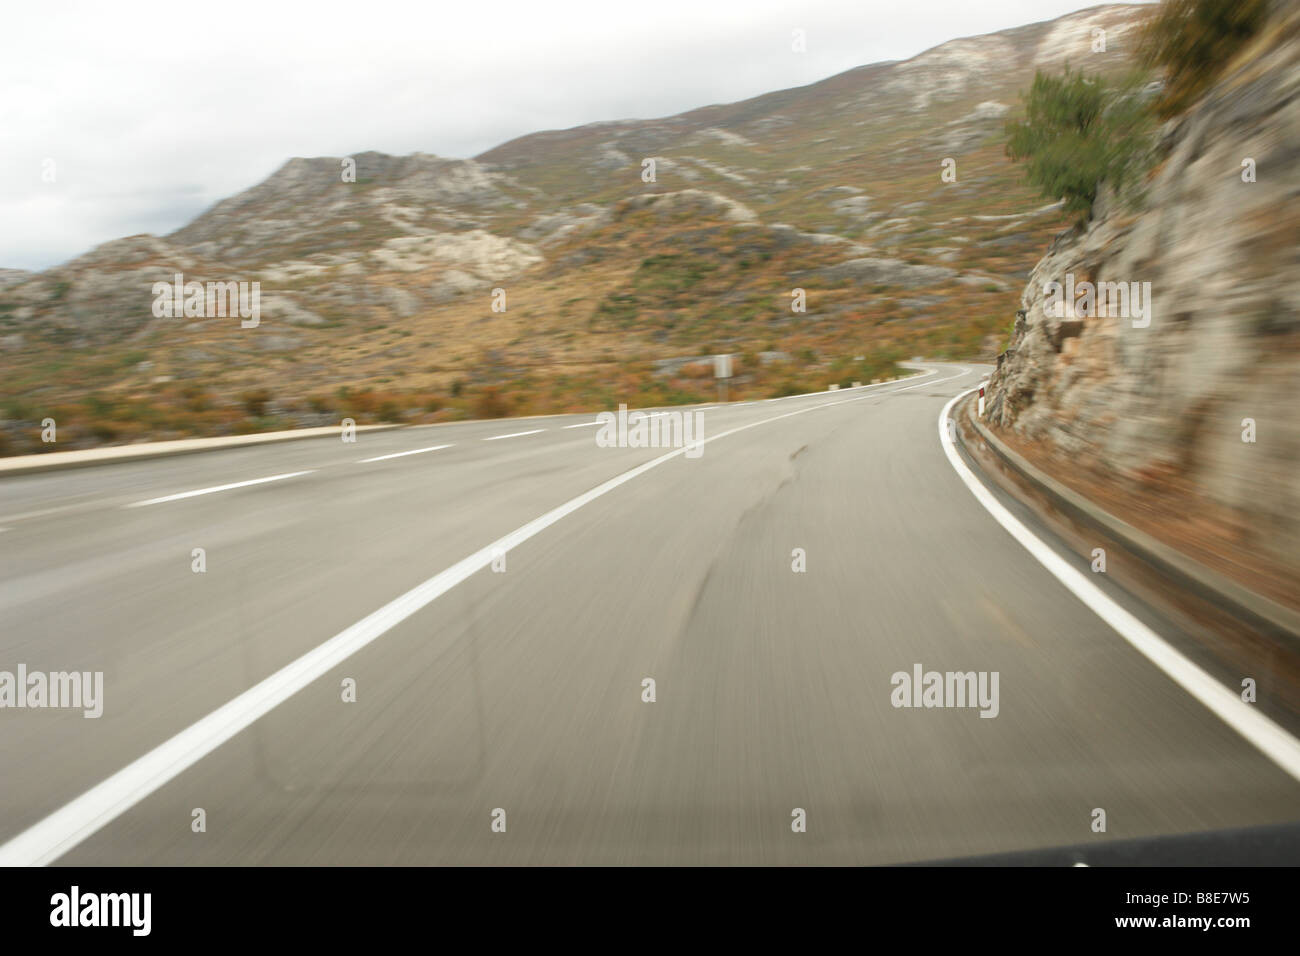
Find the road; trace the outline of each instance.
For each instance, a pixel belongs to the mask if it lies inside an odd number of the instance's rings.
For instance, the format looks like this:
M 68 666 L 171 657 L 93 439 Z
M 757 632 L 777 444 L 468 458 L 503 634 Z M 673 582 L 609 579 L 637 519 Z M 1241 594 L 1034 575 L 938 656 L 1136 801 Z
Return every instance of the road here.
M 948 400 L 978 383 L 986 367 L 926 364 L 922 376 L 877 387 L 707 408 L 699 458 L 652 449 L 598 447 L 591 415 L 461 423 L 360 435 L 356 444 L 320 439 L 4 479 L 0 499 L 0 669 L 103 671 L 105 707 L 97 720 L 70 709 L 0 709 L 0 862 L 81 864 L 868 864 L 902 862 L 1291 821 L 1300 817 L 1300 783 L 1143 656 L 992 519 L 946 458 L 936 424 Z M 893 707 L 891 674 L 923 670 L 998 672 L 998 715 L 985 720 L 977 709 Z M 1122 598 L 1155 631 L 1176 641 L 1170 623 Z M 1106 833 L 1094 833 L 1095 808 L 1106 810 Z M 504 571 L 488 560 L 503 538 Z M 195 548 L 204 549 L 206 571 L 193 570 Z

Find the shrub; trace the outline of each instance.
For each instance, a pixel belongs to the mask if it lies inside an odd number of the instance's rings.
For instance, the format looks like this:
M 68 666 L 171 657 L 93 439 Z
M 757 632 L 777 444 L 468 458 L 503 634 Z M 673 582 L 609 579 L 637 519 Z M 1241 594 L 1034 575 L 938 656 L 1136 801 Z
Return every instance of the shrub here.
M 1220 74 L 1232 57 L 1261 30 L 1268 17 L 1268 0 L 1165 0 L 1146 23 L 1139 44 L 1140 54 L 1148 66 L 1163 70 L 1166 85 L 1155 105 L 1158 116 L 1166 119 L 1179 114 L 1194 102 Z
M 248 416 L 252 418 L 260 418 L 265 415 L 266 407 L 272 398 L 269 391 L 265 389 L 255 389 L 241 394 L 241 401 Z
M 787 380 L 778 383 L 772 391 L 769 397 L 778 398 L 801 394 L 812 390 L 793 380 Z
M 490 386 L 480 391 L 474 400 L 474 413 L 477 418 L 499 418 L 508 416 L 510 412 L 509 403 L 498 387 Z
M 205 412 L 212 408 L 211 396 L 199 386 L 193 385 L 187 385 L 180 390 L 184 401 L 184 407 L 191 412 Z
M 1026 181 L 1038 187 L 1046 198 L 1063 200 L 1065 211 L 1076 216 L 1081 224 L 1087 220 L 1101 183 L 1107 180 L 1121 193 L 1133 184 L 1145 170 L 1149 161 L 1152 134 L 1148 111 L 1137 90 L 1137 76 L 1114 89 L 1101 78 L 1067 70 L 1060 77 L 1037 72 L 1026 100 L 1026 118 L 1008 122 L 1006 152 L 1011 159 L 1025 162 Z

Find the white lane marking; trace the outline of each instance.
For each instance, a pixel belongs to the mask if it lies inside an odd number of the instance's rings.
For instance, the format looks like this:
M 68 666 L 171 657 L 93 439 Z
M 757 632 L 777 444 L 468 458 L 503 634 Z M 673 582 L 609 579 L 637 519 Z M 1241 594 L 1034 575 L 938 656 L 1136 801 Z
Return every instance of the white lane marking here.
M 1242 701 L 1237 693 L 1222 685 L 1116 602 L 1076 568 L 1062 558 L 1006 509 L 971 471 L 957 453 L 947 427 L 950 412 L 956 402 L 977 389 L 969 389 L 949 401 L 940 414 L 938 424 L 940 439 L 948 459 L 963 482 L 995 520 L 1051 574 L 1131 645 L 1186 691 L 1295 779 L 1300 780 L 1300 741 L 1259 711 Z
M 879 382 L 848 389 L 833 391 L 853 391 L 864 390 L 897 384 L 902 381 L 924 378 L 937 374 L 936 370 L 932 368 L 930 370 L 918 375 L 909 375 L 892 382 Z M 766 399 L 764 401 L 768 402 L 783 401 L 796 398 L 830 394 L 832 390 L 828 389 L 811 393 L 803 393 Z M 925 384 L 940 384 L 937 382 Z
M 524 436 L 538 433 L 546 429 L 534 429 L 518 432 L 488 437 L 481 439 L 487 441 L 498 440 Z
M 508 552 L 584 506 L 658 466 L 684 454 L 688 449 L 679 447 L 608 480 L 513 531 L 423 582 L 287 665 L 120 770 L 0 846 L 0 866 L 43 865 L 53 862 L 299 691 L 492 562 L 498 553 Z M 702 445 L 760 426 L 816 410 L 810 406 L 727 430 L 696 443 Z M 831 403 L 837 405 L 867 400 L 868 395 Z
M 368 463 L 387 460 L 412 455 L 453 447 L 453 443 L 451 443 L 412 450 L 389 454 L 361 460 L 357 463 Z
M 565 429 L 569 429 L 599 425 L 602 422 L 596 421 L 589 422 L 584 422 L 562 426 Z
M 969 372 L 969 369 L 964 368 L 955 374 L 934 382 L 920 383 L 927 387 L 935 386 L 941 384 L 960 378 Z M 921 385 L 916 385 L 901 389 L 886 394 L 892 395 L 902 391 L 917 387 L 921 387 Z M 843 404 L 843 402 L 832 402 L 827 404 Z M 879 383 L 882 384 L 895 384 L 893 383 Z M 864 396 L 865 399 L 872 396 Z M 818 408 L 824 406 L 814 406 Z
M 315 469 L 288 473 L 206 488 L 130 503 L 122 507 L 128 508 L 141 507 L 244 487 L 287 479 L 313 473 Z
M 922 383 L 908 386 L 895 390 L 899 392 L 910 390 L 919 387 L 927 387 L 933 385 L 941 384 L 942 382 L 952 380 L 952 378 L 960 377 L 970 372 L 970 368 L 962 368 L 960 372 L 955 376 L 932 383 Z
M 0 520 L 18 521 L 38 517 L 78 510 L 86 510 L 101 506 L 100 502 L 83 502 L 73 505 L 67 505 L 26 512 L 0 516 Z

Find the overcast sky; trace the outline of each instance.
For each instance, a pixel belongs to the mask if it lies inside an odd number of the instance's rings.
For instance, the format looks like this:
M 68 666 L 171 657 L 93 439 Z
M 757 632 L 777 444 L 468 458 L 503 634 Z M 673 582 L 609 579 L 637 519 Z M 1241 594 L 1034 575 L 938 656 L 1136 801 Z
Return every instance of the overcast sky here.
M 107 239 L 145 232 L 165 235 L 216 202 L 261 180 L 292 156 L 347 155 L 371 149 L 397 154 L 419 151 L 464 159 L 528 132 L 616 119 L 657 117 L 809 83 L 866 63 L 907 58 L 949 39 L 1019 26 L 1090 6 L 1087 0 L 601 0 L 330 2 L 326 0 L 192 2 L 188 0 L 18 3 L 7 2 L 0 24 L 0 267 L 39 269 L 64 261 Z M 806 53 L 790 50 L 795 28 L 806 32 Z

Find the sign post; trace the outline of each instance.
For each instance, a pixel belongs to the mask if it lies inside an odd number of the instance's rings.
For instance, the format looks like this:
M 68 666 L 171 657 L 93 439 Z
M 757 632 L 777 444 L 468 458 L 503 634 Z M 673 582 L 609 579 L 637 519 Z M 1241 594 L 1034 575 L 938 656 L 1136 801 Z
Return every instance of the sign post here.
M 718 386 L 719 402 L 727 402 L 727 382 L 732 376 L 732 354 L 719 354 L 714 356 L 714 371 Z

